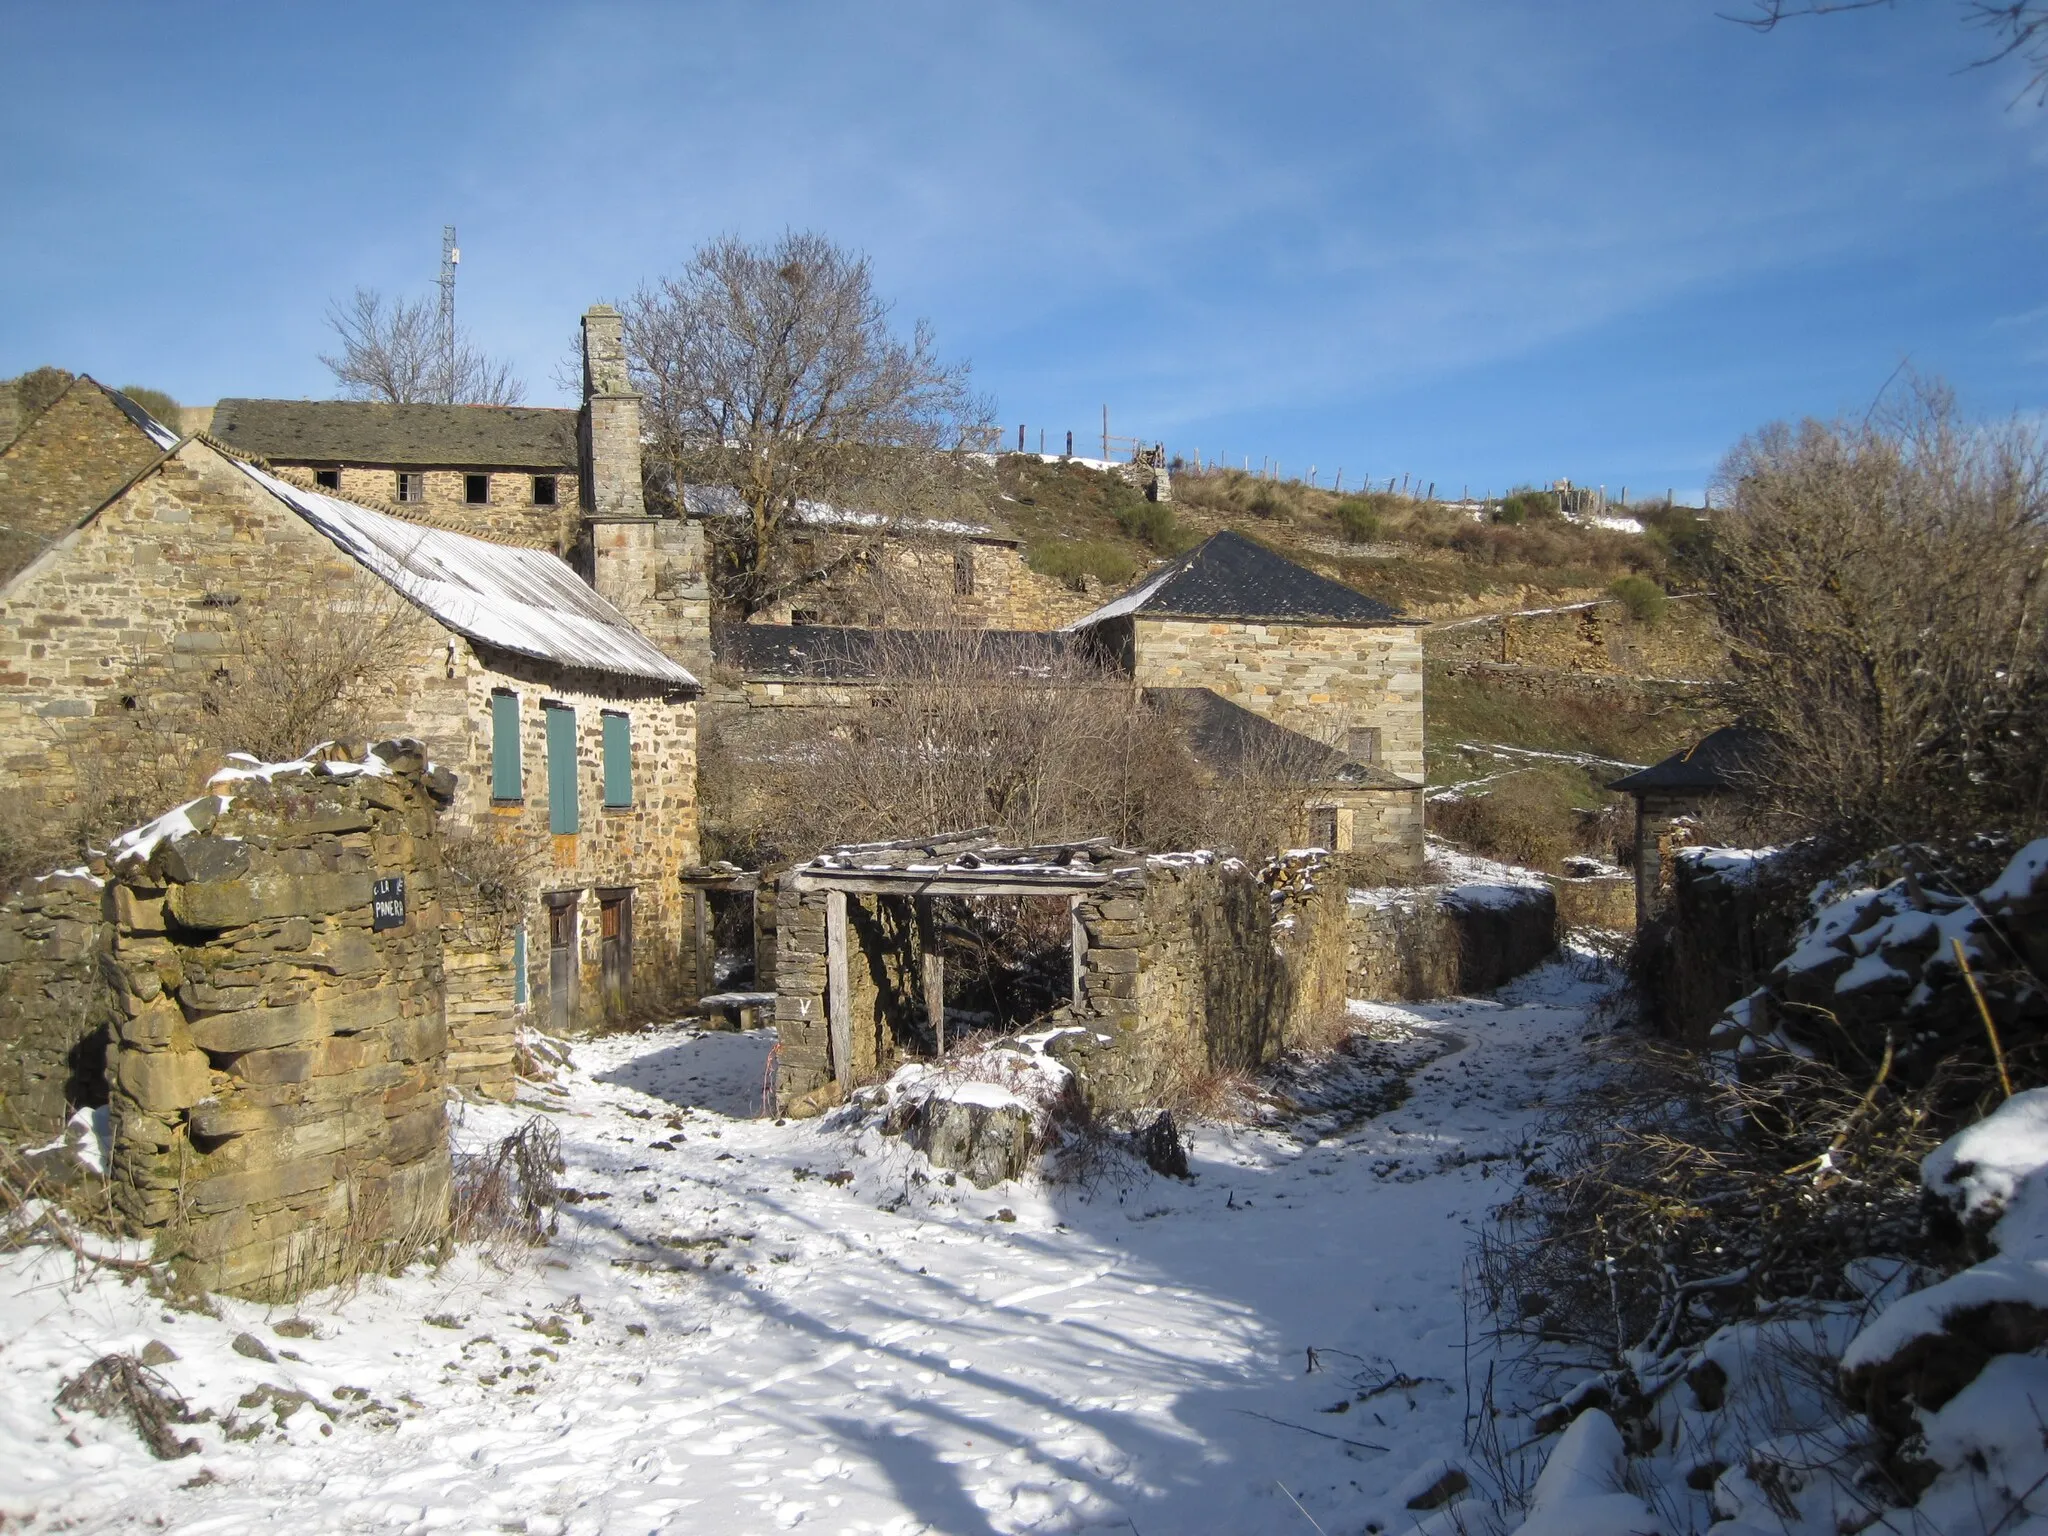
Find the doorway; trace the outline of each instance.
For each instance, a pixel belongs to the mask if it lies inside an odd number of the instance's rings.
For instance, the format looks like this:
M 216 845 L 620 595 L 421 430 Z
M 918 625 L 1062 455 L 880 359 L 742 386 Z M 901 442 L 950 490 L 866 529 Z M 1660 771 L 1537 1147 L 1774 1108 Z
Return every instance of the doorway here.
M 630 998 L 632 931 L 632 889 L 598 890 L 600 906 L 600 978 L 603 1006 L 608 1019 L 614 1022 L 624 1021 Z
M 559 1033 L 568 1030 L 574 1022 L 580 971 L 578 952 L 578 906 L 580 891 L 546 892 L 544 896 L 549 916 L 549 1002 L 551 1027 Z

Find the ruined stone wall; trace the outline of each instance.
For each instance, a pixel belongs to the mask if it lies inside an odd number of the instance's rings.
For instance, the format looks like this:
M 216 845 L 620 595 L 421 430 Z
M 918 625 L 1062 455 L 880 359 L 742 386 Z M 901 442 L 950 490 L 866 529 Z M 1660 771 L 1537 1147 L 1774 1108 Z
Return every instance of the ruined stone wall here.
M 44 1142 L 58 1135 L 74 1107 L 105 1102 L 104 1071 L 108 1027 L 114 1016 L 113 1000 L 101 971 L 101 959 L 111 952 L 112 930 L 103 915 L 103 881 L 82 869 L 30 881 L 0 907 L 0 1137 L 19 1142 Z
M 1606 601 L 1447 622 L 1425 631 L 1424 646 L 1430 663 L 1511 665 L 1530 669 L 1619 675 L 1651 679 L 1696 680 L 1721 678 L 1728 670 L 1727 648 L 1709 604 L 1703 598 L 1685 597 L 1673 599 L 1655 623 L 1635 621 L 1620 602 Z
M 1349 903 L 1349 996 L 1374 1001 L 1414 1001 L 1487 992 L 1535 967 L 1556 951 L 1558 933 L 1557 897 L 1548 886 L 1427 886 L 1384 891 L 1353 891 Z
M 118 1213 L 187 1265 L 197 1285 L 264 1297 L 287 1298 L 439 1234 L 447 1223 L 450 1169 L 444 1103 L 447 1046 L 444 1011 L 437 812 L 453 788 L 445 772 L 429 772 L 417 743 L 381 743 L 364 765 L 321 763 L 230 783 L 111 850 L 114 953 L 110 971 L 121 1013 L 107 1061 L 113 1140 L 109 1177 Z M 373 882 L 403 879 L 403 911 L 372 917 Z
M 13 575 L 49 542 L 65 534 L 163 451 L 89 379 L 81 378 L 0 451 L 0 580 Z
M 1132 625 L 1133 678 L 1140 687 L 1207 687 L 1227 699 L 1318 740 L 1343 747 L 1350 727 L 1377 727 L 1380 731 L 1380 767 L 1419 783 L 1423 778 L 1423 663 L 1418 631 L 1412 626 L 1360 627 L 1139 618 Z
M 1019 547 L 1005 542 L 904 533 L 810 529 L 794 534 L 791 549 L 801 568 L 816 574 L 797 582 L 752 617 L 754 622 L 788 624 L 796 611 L 810 614 L 809 622 L 825 625 L 927 629 L 954 627 L 1002 630 L 1052 630 L 1090 611 L 1100 599 L 1030 570 Z
M 1692 1048 L 1705 1048 L 1708 1032 L 1725 1008 L 1763 984 L 1775 964 L 1790 950 L 1795 933 L 1810 911 L 1804 898 L 1818 874 L 1795 859 L 1746 861 L 1725 869 L 1696 858 L 1673 858 L 1666 899 L 1639 931 L 1635 962 L 1646 1017 L 1659 1029 Z

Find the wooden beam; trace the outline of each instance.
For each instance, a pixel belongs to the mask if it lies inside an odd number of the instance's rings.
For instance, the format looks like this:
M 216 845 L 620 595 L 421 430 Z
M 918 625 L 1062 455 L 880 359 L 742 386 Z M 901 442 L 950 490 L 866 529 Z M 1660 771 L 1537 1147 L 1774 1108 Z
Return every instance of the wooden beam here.
M 1071 931 L 1071 1005 L 1078 1013 L 1084 1002 L 1084 977 L 1088 947 L 1088 935 L 1080 914 L 1080 897 L 1076 896 L 1069 899 Z
M 850 996 L 847 944 L 847 899 L 844 891 L 830 890 L 826 897 L 827 987 L 828 1044 L 834 1077 L 843 1090 L 852 1086 Z
M 995 867 L 966 872 L 950 873 L 903 870 L 870 870 L 856 871 L 806 870 L 796 877 L 799 890 L 822 890 L 864 895 L 1030 896 L 1070 896 L 1107 885 L 1120 871 L 1007 872 Z

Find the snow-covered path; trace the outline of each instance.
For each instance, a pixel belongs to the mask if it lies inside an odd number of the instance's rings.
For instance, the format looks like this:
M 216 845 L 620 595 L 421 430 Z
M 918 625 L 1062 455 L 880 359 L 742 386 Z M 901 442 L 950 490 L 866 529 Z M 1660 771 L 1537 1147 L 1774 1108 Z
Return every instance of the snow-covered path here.
M 1406 1103 L 1363 1120 L 1340 1104 L 1279 1129 L 1198 1127 L 1190 1183 L 1119 1171 L 1079 1190 L 921 1182 L 921 1164 L 872 1133 L 744 1119 L 770 1037 L 657 1032 L 582 1044 L 556 1119 L 575 1192 L 553 1245 L 502 1270 L 474 1256 L 304 1305 L 316 1336 L 276 1331 L 291 1312 L 226 1301 L 220 1318 L 175 1311 L 104 1273 L 76 1283 L 70 1258 L 18 1253 L 1 1258 L 0 1514 L 97 1529 L 138 1522 L 182 1532 L 372 1530 L 983 1532 L 1280 1532 L 1312 1529 L 1280 1484 L 1329 1532 L 1411 1528 L 1406 1484 L 1463 1443 L 1463 1265 L 1474 1225 L 1517 1182 L 1521 1148 L 1578 1063 L 1598 987 L 1584 961 L 1564 960 L 1485 1000 L 1355 1010 L 1420 1068 Z M 262 1431 L 245 1441 L 202 1423 L 198 1456 L 156 1463 L 125 1425 L 51 1411 L 57 1384 L 99 1355 L 155 1339 L 178 1355 L 162 1372 L 190 1401 Z M 465 1137 L 498 1136 L 532 1111 L 470 1111 Z M 315 1400 L 279 1422 L 275 1401 L 236 1406 L 265 1383 Z M 272 1364 L 229 1349 L 244 1330 L 281 1356 Z

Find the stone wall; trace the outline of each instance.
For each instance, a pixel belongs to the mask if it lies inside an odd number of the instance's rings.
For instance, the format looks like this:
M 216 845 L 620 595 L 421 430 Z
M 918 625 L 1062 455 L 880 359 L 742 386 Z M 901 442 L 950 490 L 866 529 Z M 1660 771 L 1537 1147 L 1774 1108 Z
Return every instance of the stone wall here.
M 1099 598 L 1029 570 L 1021 548 L 1006 540 L 921 534 L 914 530 L 888 533 L 807 529 L 792 535 L 791 554 L 803 576 L 753 616 L 754 622 L 788 624 L 797 612 L 808 614 L 810 623 L 871 628 L 1053 630 L 1098 606 Z
M 113 1000 L 101 971 L 101 960 L 111 952 L 112 929 L 103 916 L 103 881 L 81 869 L 30 881 L 0 907 L 0 1137 L 23 1143 L 46 1141 L 58 1135 L 75 1107 L 105 1102 L 104 1073 L 108 1026 L 114 1017 Z
M 338 1278 L 380 1253 L 435 1238 L 446 1226 L 449 1194 L 438 815 L 454 787 L 445 772 L 428 770 L 418 743 L 381 743 L 363 763 L 323 762 L 217 782 L 218 789 L 110 849 L 114 952 L 109 970 L 121 1013 L 107 1061 L 113 1138 L 109 1177 L 118 1214 L 185 1265 L 198 1286 L 280 1299 Z M 403 879 L 403 905 L 372 915 L 375 882 Z
M 1427 630 L 1423 642 L 1431 664 L 1507 664 L 1525 669 L 1618 675 L 1649 679 L 1698 680 L 1722 678 L 1729 668 L 1726 647 L 1709 604 L 1699 596 L 1674 598 L 1656 623 L 1636 622 L 1620 602 L 1604 601 L 1450 621 Z
M 1424 778 L 1422 646 L 1414 626 L 1372 627 L 1140 618 L 1132 622 L 1130 663 L 1140 687 L 1208 687 L 1221 696 L 1313 738 L 1343 747 L 1351 727 L 1376 727 L 1381 731 L 1379 766 L 1418 783 Z
M 1805 896 L 1820 872 L 1789 858 L 1742 860 L 1723 866 L 1695 856 L 1671 859 L 1665 901 L 1639 931 L 1635 970 L 1646 1017 L 1655 1027 L 1693 1048 L 1705 1048 L 1708 1033 L 1725 1008 L 1763 984 L 1775 964 L 1790 950 L 1794 936 L 1809 914 Z
M 406 519 L 497 542 L 567 553 L 574 543 L 578 516 L 579 476 L 571 470 L 551 471 L 556 481 L 556 501 L 550 506 L 534 501 L 534 471 L 435 469 L 404 471 L 421 476 L 422 501 L 398 502 L 398 468 L 345 466 L 338 469 L 340 488 L 326 493 Z M 316 489 L 314 465 L 273 465 L 280 477 L 309 489 Z M 467 477 L 473 473 L 487 473 L 489 501 L 477 505 L 467 500 Z
M 1305 814 L 1294 830 L 1296 846 L 1307 846 L 1314 842 L 1313 811 L 1324 806 L 1337 810 L 1335 861 L 1344 883 L 1360 885 L 1404 882 L 1420 874 L 1426 861 L 1424 790 L 1325 788 L 1310 791 L 1304 799 Z
M 1631 875 L 1597 875 L 1584 877 L 1546 876 L 1556 901 L 1558 925 L 1564 930 L 1586 927 L 1616 931 L 1633 931 L 1636 926 L 1636 881 Z
M 1421 887 L 1352 892 L 1349 899 L 1348 956 L 1349 996 L 1373 1001 L 1415 1001 L 1488 992 L 1543 962 L 1557 949 L 1558 915 L 1555 895 L 1548 886 L 1466 886 Z
M 701 520 L 639 517 L 588 520 L 582 536 L 586 545 L 579 553 L 596 589 L 664 652 L 682 662 L 701 682 L 709 679 L 712 670 L 711 605 L 705 533 Z

